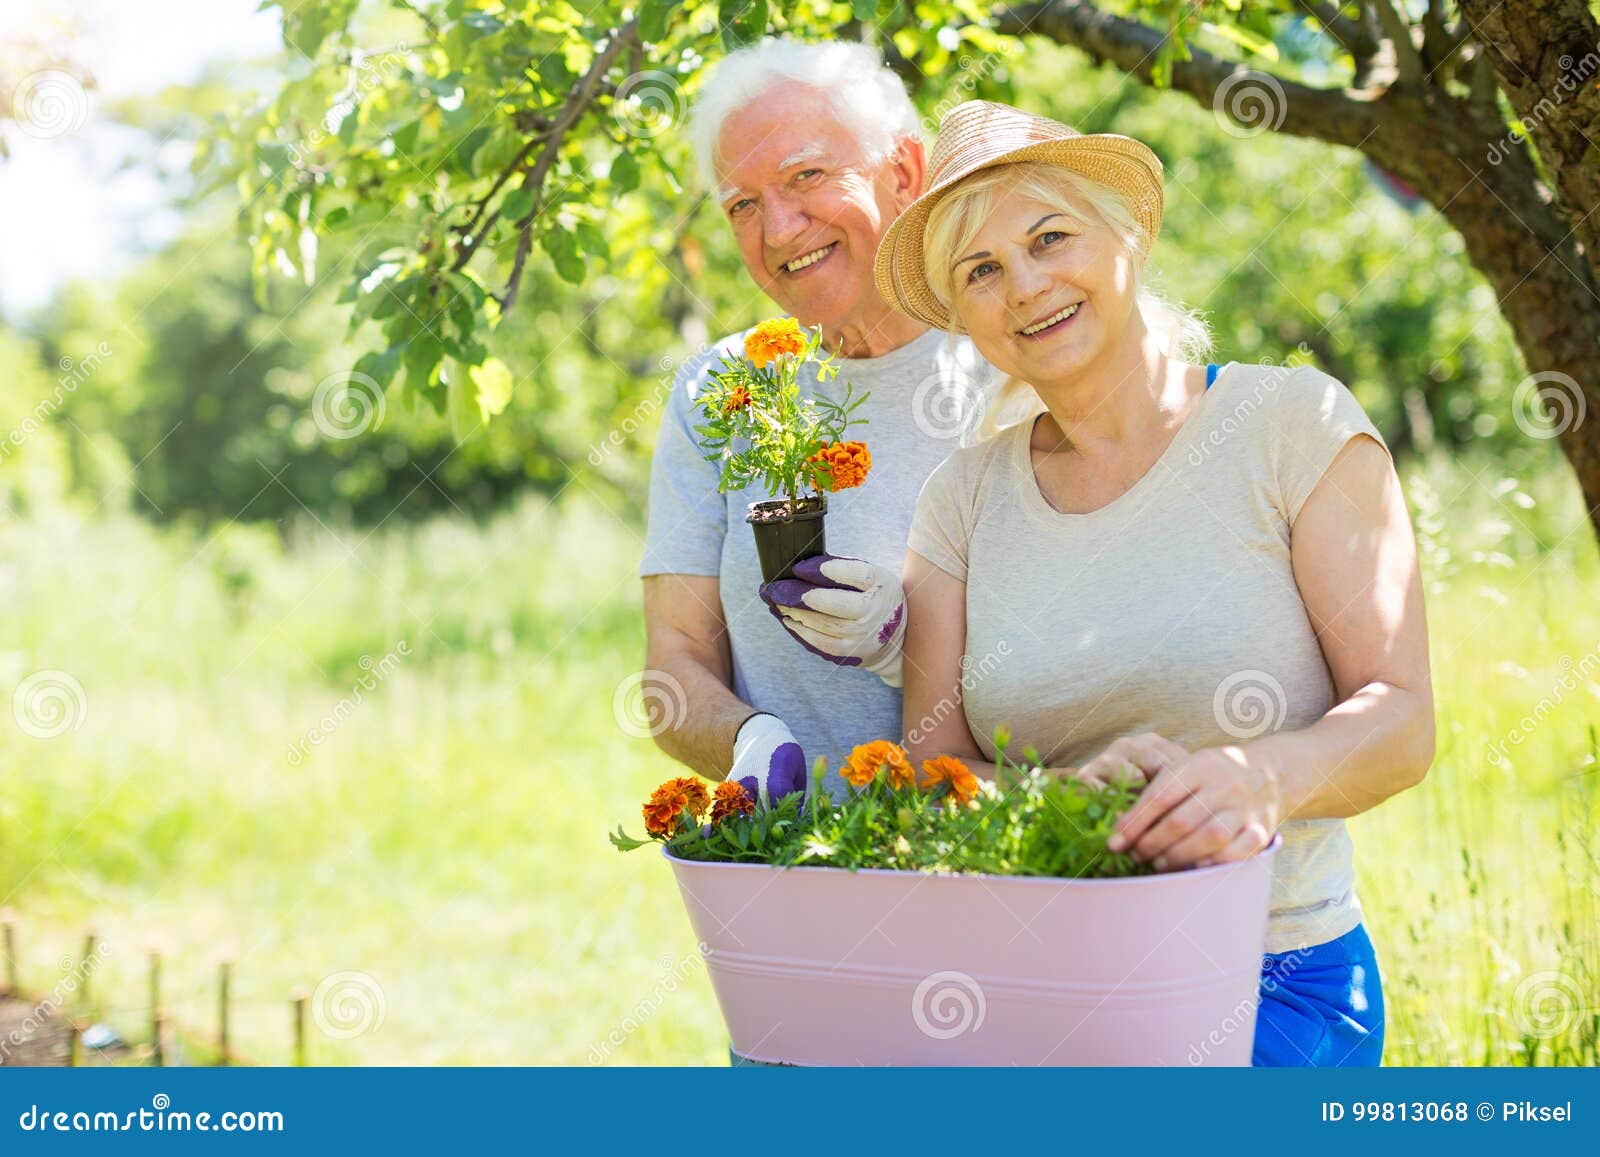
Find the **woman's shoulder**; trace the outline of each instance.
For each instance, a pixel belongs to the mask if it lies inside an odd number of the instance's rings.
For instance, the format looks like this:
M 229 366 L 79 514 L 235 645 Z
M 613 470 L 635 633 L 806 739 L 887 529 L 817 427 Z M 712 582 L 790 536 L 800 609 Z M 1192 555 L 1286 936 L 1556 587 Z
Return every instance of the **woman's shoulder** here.
M 1005 427 L 981 440 L 958 446 L 935 469 L 929 479 L 928 488 L 944 488 L 975 495 L 982 490 L 993 477 L 1007 468 L 1015 451 L 1015 440 L 1026 435 L 1020 424 Z
M 1222 367 L 1212 388 L 1217 403 L 1215 420 L 1239 427 L 1253 427 L 1266 437 L 1333 422 L 1347 422 L 1358 416 L 1365 418 L 1364 410 L 1344 382 L 1311 364 L 1229 363 Z M 1251 424 L 1245 420 L 1258 411 L 1266 420 Z

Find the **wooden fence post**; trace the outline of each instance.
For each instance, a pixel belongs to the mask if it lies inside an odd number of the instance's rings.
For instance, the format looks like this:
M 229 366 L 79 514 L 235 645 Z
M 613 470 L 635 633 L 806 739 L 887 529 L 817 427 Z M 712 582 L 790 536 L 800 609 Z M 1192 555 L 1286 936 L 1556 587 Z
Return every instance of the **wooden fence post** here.
M 92 971 L 91 962 L 94 958 L 96 945 L 96 932 L 91 928 L 85 934 L 83 953 L 79 968 L 78 1006 L 86 1016 L 92 1016 L 91 1004 L 90 975 Z
M 0 991 L 0 995 L 20 999 L 21 991 L 19 976 L 20 968 L 16 944 L 16 917 L 9 909 L 0 914 L 0 932 L 3 936 L 4 953 L 6 957 L 4 989 Z
M 224 960 L 219 967 L 219 1065 L 226 1067 L 229 1063 L 229 1003 L 232 963 Z
M 150 966 L 149 977 L 149 999 L 151 1022 L 151 1035 L 154 1063 L 159 1068 L 163 1063 L 163 1047 L 161 1037 L 163 1014 L 161 994 L 161 954 L 159 950 L 151 950 L 149 957 Z
M 304 989 L 296 989 L 292 995 L 294 1038 L 294 1064 L 298 1067 L 305 1067 L 307 1063 L 307 1046 L 306 1021 L 309 997 Z

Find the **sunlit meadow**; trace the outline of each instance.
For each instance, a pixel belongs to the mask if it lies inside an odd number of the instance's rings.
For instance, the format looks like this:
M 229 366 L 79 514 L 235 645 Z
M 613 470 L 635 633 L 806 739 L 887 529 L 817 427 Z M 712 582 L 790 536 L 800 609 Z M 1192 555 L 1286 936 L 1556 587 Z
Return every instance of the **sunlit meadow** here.
M 16 909 L 24 985 L 47 992 L 91 925 L 108 947 L 91 985 L 92 1010 L 136 1041 L 147 1033 L 146 954 L 162 950 L 166 999 L 192 1056 L 215 1031 L 217 961 L 233 959 L 233 1044 L 245 1060 L 283 1064 L 291 1057 L 291 992 L 312 993 L 311 1063 L 717 1064 L 727 1057 L 718 1012 L 669 871 L 646 855 L 618 856 L 604 836 L 671 767 L 645 737 L 634 675 L 643 659 L 636 516 L 589 497 L 554 508 L 530 499 L 481 526 L 460 519 L 364 532 L 305 523 L 283 545 L 273 531 L 228 524 L 213 533 L 63 513 L 0 528 L 0 586 L 9 620 L 0 665 L 8 687 L 41 670 L 68 674 L 83 691 L 68 729 L 47 739 L 0 727 L 0 901 Z M 1426 784 L 1355 822 L 1361 893 L 1388 984 L 1390 1064 L 1598 1063 L 1597 726 L 1600 721 L 1600 564 L 1567 475 L 1435 462 L 1407 479 L 1425 550 L 1440 727 L 1439 758 Z

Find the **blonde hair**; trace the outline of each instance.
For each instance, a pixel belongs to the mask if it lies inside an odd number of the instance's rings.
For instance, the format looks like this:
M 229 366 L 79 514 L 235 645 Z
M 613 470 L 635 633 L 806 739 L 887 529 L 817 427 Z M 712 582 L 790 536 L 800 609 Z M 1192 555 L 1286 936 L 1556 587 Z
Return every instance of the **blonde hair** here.
M 1019 162 L 982 170 L 961 182 L 931 210 L 924 232 L 924 271 L 931 292 L 950 314 L 952 332 L 962 332 L 952 304 L 955 296 L 952 267 L 957 255 L 971 244 L 1003 194 L 1016 192 L 1081 219 L 1084 209 L 1116 234 L 1133 261 L 1137 306 L 1147 330 L 1155 336 L 1168 356 L 1187 361 L 1202 361 L 1211 350 L 1210 330 L 1201 314 L 1169 301 L 1145 284 L 1145 268 L 1152 242 L 1138 223 L 1126 198 L 1116 190 L 1059 165 L 1036 162 Z M 981 440 L 1044 409 L 1042 401 L 1027 382 L 1013 377 L 1004 382 L 987 400 L 978 436 Z

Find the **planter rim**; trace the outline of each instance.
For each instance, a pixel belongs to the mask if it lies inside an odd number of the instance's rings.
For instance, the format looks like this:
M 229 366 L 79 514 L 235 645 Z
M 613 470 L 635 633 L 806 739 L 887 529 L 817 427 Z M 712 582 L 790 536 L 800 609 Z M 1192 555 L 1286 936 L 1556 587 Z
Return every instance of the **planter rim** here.
M 1209 866 L 1135 877 L 1104 878 L 1054 877 L 981 873 L 939 873 L 892 869 L 853 869 L 815 865 L 785 867 L 780 865 L 686 860 L 672 854 L 666 844 L 661 844 L 661 854 L 672 864 L 707 868 L 812 873 L 817 872 L 896 877 L 966 879 L 1038 885 L 1072 884 L 1098 887 L 1137 886 L 1159 880 L 1184 879 L 1226 872 L 1262 858 L 1270 858 L 1281 848 L 1282 836 L 1276 832 L 1269 844 L 1246 860 L 1226 862 Z

